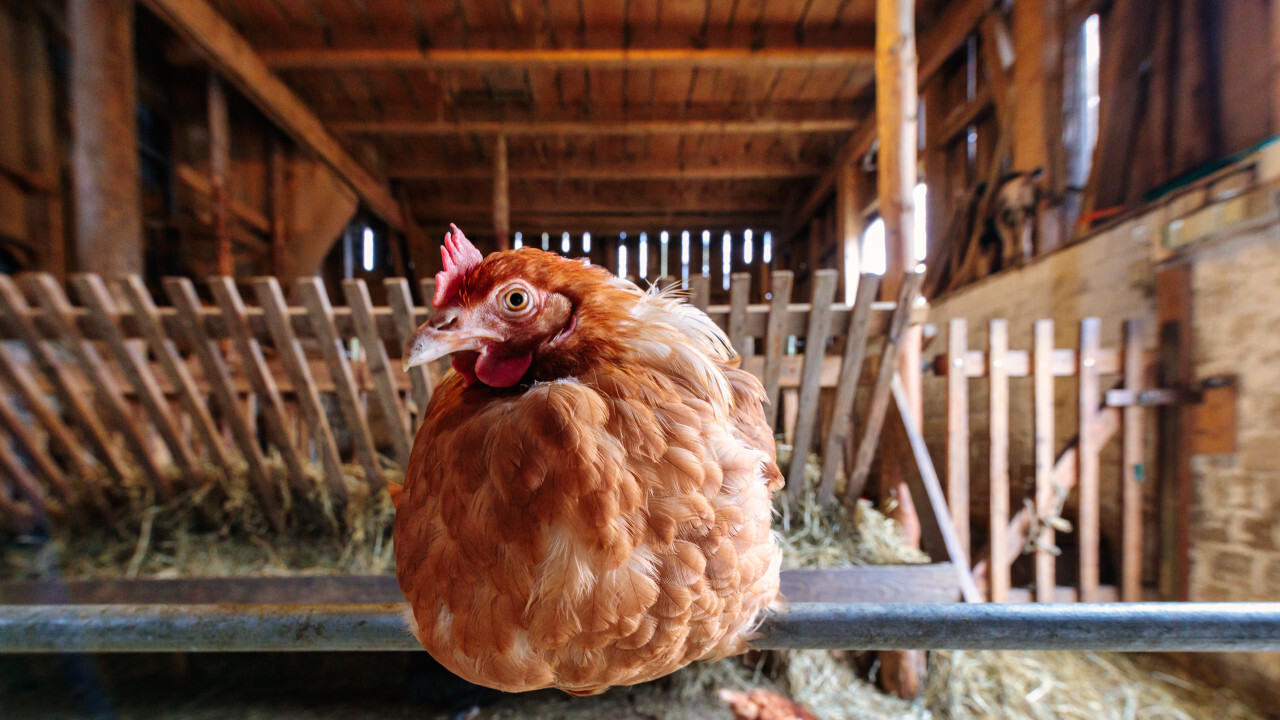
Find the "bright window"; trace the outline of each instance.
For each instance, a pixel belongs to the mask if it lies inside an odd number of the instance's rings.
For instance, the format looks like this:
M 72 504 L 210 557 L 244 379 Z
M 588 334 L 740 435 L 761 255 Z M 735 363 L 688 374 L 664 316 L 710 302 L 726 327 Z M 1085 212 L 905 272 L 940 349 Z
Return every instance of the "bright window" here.
M 887 268 L 885 225 L 882 218 L 877 217 L 865 230 L 861 242 L 861 272 L 883 275 Z
M 362 240 L 362 266 L 365 271 L 373 271 L 375 263 L 375 235 L 371 227 L 365 227 L 363 231 Z

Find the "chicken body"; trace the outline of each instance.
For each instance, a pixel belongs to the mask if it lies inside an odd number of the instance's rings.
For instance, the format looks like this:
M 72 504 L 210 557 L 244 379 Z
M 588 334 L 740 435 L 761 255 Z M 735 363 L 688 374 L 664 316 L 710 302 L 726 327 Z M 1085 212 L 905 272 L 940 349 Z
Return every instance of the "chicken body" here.
M 424 328 L 434 344 L 458 345 L 442 335 L 471 321 L 497 294 L 519 292 L 537 297 L 538 309 L 517 330 L 538 325 L 543 313 L 555 320 L 536 332 L 484 329 L 504 338 L 454 357 L 455 369 L 437 387 L 415 441 L 403 489 L 397 500 L 395 543 L 398 581 L 410 606 L 414 633 L 435 659 L 468 681 L 511 692 L 553 687 L 584 695 L 660 677 L 694 661 L 741 652 L 764 611 L 778 597 L 780 550 L 770 527 L 772 491 L 782 486 L 758 380 L 740 369 L 724 334 L 701 312 L 662 293 L 648 293 L 599 269 L 534 249 L 493 255 L 472 268 L 457 302 L 461 315 L 433 318 Z M 523 365 L 526 370 L 512 386 L 490 387 L 484 377 L 503 383 Z

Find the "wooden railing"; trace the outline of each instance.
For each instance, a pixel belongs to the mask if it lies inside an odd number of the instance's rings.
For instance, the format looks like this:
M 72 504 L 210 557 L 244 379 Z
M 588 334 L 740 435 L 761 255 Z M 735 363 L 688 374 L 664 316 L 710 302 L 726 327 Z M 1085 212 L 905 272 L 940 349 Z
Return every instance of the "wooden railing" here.
M 159 501 L 194 483 L 227 481 L 242 472 L 278 527 L 291 498 L 316 496 L 329 508 L 343 505 L 353 475 L 375 489 L 406 464 L 413 435 L 443 366 L 415 368 L 406 375 L 392 361 L 405 339 L 430 313 L 404 278 L 385 280 L 386 306 L 375 306 L 364 280 L 343 282 L 344 305 L 334 306 L 320 279 L 299 279 L 294 293 L 300 304 L 289 305 L 276 278 L 210 279 L 206 303 L 191 280 L 169 277 L 162 282 L 166 305 L 161 307 L 137 276 L 110 283 L 93 274 L 72 277 L 68 292 L 48 274 L 0 278 L 0 426 L 0 465 L 0 475 L 16 492 L 0 492 L 0 521 L 19 526 L 51 496 L 74 508 L 109 513 L 102 477 L 121 484 L 140 475 Z M 729 335 L 748 370 L 760 376 L 770 398 L 770 419 L 796 450 L 787 470 L 793 495 L 801 491 L 804 464 L 811 450 L 824 454 L 820 496 L 834 500 L 837 476 L 852 468 L 854 484 L 865 481 L 889 401 L 898 340 L 909 323 L 923 321 L 925 307 L 915 305 L 920 277 L 910 277 L 897 303 L 874 302 L 880 278 L 863 276 L 854 307 L 834 302 L 836 271 L 817 271 L 808 303 L 791 303 L 792 273 L 776 272 L 769 279 L 770 297 L 764 304 L 749 304 L 751 274 L 734 274 L 729 305 L 705 306 L 705 278 L 693 280 L 692 297 Z M 855 397 L 868 347 L 880 346 L 867 409 L 855 413 Z M 854 417 L 864 418 L 857 457 L 851 456 Z M 435 283 L 427 280 L 418 289 L 423 300 L 432 298 Z
M 957 318 L 949 323 L 947 352 L 935 361 L 934 372 L 947 378 L 947 501 L 967 553 L 969 549 L 970 505 L 970 383 L 975 380 L 987 382 L 989 505 L 989 536 L 987 548 L 976 554 L 975 579 L 994 602 L 1033 598 L 1038 602 L 1124 600 L 1142 600 L 1144 451 L 1143 441 L 1145 357 L 1136 320 L 1125 322 L 1120 348 L 1102 348 L 1098 318 L 1081 321 L 1077 348 L 1055 348 L 1053 320 L 1036 321 L 1030 350 L 1009 349 L 1007 321 L 991 321 L 986 350 L 969 349 L 967 321 Z M 1034 480 L 1026 492 L 1028 502 L 1011 515 L 1009 378 L 1032 378 Z M 1100 460 L 1102 450 L 1120 432 L 1121 473 L 1119 578 L 1117 586 L 1103 586 L 1100 581 L 1101 531 Z M 1056 527 L 1069 527 L 1060 518 L 1070 492 L 1077 493 L 1078 514 L 1073 527 L 1079 549 L 1078 588 L 1060 588 L 1057 582 Z M 1059 378 L 1075 378 L 1078 419 L 1075 436 L 1060 452 L 1055 445 L 1055 384 Z M 1034 555 L 1034 579 L 1031 590 L 1012 587 L 1010 568 L 1025 549 Z M 1119 376 L 1116 388 L 1104 394 L 1101 384 L 1103 376 Z

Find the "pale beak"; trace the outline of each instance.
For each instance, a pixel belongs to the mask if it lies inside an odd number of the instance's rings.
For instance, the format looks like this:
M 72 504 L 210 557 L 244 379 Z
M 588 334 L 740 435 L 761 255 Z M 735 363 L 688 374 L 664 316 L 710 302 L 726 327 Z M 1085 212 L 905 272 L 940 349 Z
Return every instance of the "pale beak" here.
M 406 343 L 403 353 L 403 370 L 407 371 L 411 368 L 460 352 L 482 350 L 486 341 L 501 341 L 503 336 L 488 330 L 468 327 L 460 321 L 450 323 L 442 328 L 436 326 L 450 318 L 439 318 L 434 314 L 428 321 L 418 328 Z

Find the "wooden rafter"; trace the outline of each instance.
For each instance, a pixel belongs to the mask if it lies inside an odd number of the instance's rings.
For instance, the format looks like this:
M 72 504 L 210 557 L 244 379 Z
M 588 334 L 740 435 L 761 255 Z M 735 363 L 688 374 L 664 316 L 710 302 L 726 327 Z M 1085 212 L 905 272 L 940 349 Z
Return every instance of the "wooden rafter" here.
M 567 135 L 584 136 L 734 134 L 803 134 L 847 132 L 860 126 L 856 119 L 840 117 L 825 118 L 751 118 L 724 120 L 673 119 L 542 121 L 508 120 L 456 120 L 438 119 L 334 121 L 329 124 L 335 132 L 365 135 L 448 135 L 471 134 L 517 136 L 543 135 L 550 136 Z
M 143 4 L 197 49 L 211 65 L 301 146 L 319 157 L 358 194 L 371 210 L 394 227 L 401 228 L 402 222 L 399 208 L 385 183 L 355 159 L 330 132 L 316 115 L 270 70 L 247 40 L 205 0 L 143 0 Z
M 265 63 L 275 70 L 335 70 L 368 69 L 434 70 L 445 69 L 484 70 L 517 67 L 579 67 L 595 69 L 637 69 L 698 67 L 743 70 L 838 67 L 868 65 L 874 61 L 874 48 L 869 46 L 840 47 L 690 48 L 572 48 L 538 49 L 454 48 L 404 49 L 372 48 L 350 49 L 288 49 L 264 50 L 261 54 Z
M 729 163 L 722 165 L 656 165 L 651 163 L 646 165 L 609 166 L 513 167 L 508 170 L 510 179 L 622 181 L 700 179 L 717 180 L 732 179 L 817 177 L 824 172 L 825 167 L 816 165 L 797 165 L 785 163 L 769 164 L 755 163 L 751 164 Z M 456 168 L 440 164 L 420 164 L 393 166 L 385 172 L 389 178 L 397 180 L 443 181 L 465 179 L 486 180 L 492 177 L 492 170 L 479 166 Z

